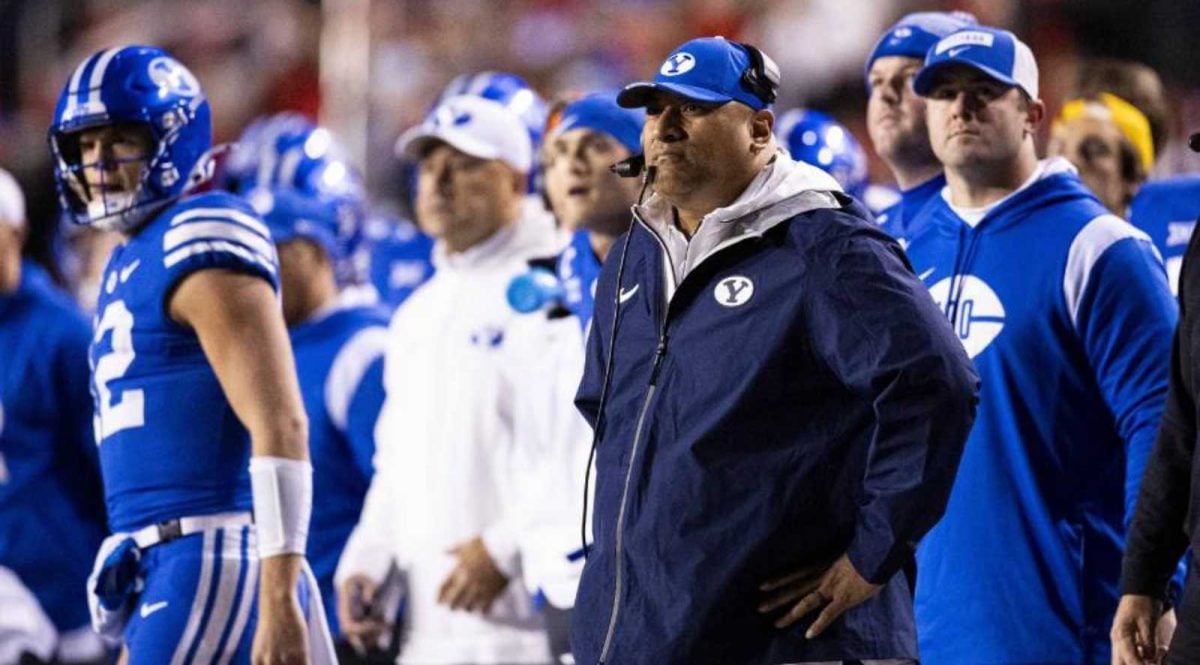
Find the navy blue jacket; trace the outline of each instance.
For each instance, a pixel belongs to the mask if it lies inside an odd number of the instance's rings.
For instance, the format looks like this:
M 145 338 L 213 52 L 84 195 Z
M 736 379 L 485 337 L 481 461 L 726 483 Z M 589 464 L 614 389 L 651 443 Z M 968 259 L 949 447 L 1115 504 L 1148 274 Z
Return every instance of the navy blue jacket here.
M 594 426 L 611 349 L 611 381 L 597 453 L 594 538 L 574 609 L 572 644 L 579 664 L 766 663 L 917 657 L 910 584 L 900 570 L 911 560 L 916 543 L 942 514 L 974 415 L 978 379 L 963 349 L 894 240 L 877 228 L 864 208 L 839 194 L 840 207 L 810 210 L 761 228 L 759 212 L 737 221 L 736 238 L 688 272 L 666 306 L 665 245 L 641 218 L 610 252 L 599 281 L 585 372 L 576 404 Z M 814 641 L 803 638 L 812 616 L 783 631 L 771 626 L 779 614 L 759 615 L 760 583 L 807 566 L 831 563 L 845 552 L 863 577 L 884 586 L 876 596 L 846 613 Z M 629 243 L 621 286 L 622 299 L 616 343 L 611 340 L 621 249 Z

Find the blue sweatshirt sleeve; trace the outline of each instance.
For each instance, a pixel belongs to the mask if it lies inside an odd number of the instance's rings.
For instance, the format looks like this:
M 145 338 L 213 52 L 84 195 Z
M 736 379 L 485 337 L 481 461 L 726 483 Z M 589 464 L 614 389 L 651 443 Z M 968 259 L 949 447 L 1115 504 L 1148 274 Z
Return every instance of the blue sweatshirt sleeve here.
M 375 426 L 384 401 L 383 372 L 384 359 L 381 355 L 369 365 L 351 398 L 347 412 L 346 433 L 355 464 L 368 482 L 373 475 L 374 437 Z
M 90 336 L 86 322 L 72 320 L 63 324 L 56 346 L 54 359 L 57 377 L 56 384 L 61 392 L 58 400 L 60 405 L 62 439 L 70 442 L 72 450 L 83 457 L 93 469 L 98 469 L 98 450 L 93 433 L 92 413 L 94 409 L 89 387 L 88 348 Z
M 873 404 L 875 426 L 869 447 L 858 509 L 857 525 L 847 553 L 856 570 L 871 583 L 883 584 L 911 558 L 917 543 L 944 513 L 964 446 L 975 416 L 980 381 L 960 342 L 924 287 L 911 271 L 901 249 L 878 230 L 859 228 L 814 248 L 814 269 L 810 278 L 807 319 L 814 351 L 848 389 Z
M 630 234 L 626 233 L 613 245 L 597 279 L 594 297 L 594 309 L 585 344 L 585 363 L 584 372 L 575 399 L 575 405 L 589 425 L 595 429 L 598 420 L 601 395 L 605 378 L 609 337 L 616 312 L 613 306 L 613 301 L 617 287 L 616 282 L 620 259 L 630 239 Z
M 1149 242 L 1134 236 L 1113 242 L 1095 261 L 1076 276 L 1067 275 L 1066 280 L 1084 280 L 1074 315 L 1076 330 L 1099 387 L 1126 445 L 1125 526 L 1132 522 L 1139 486 L 1152 450 L 1158 424 L 1167 398 L 1172 340 L 1177 319 L 1177 306 L 1173 300 L 1163 267 Z M 1072 305 L 1068 286 L 1068 306 Z
M 1124 521 L 1127 531 L 1134 519 L 1140 487 L 1153 451 L 1157 430 L 1165 407 L 1169 388 L 1172 339 L 1179 314 L 1162 263 L 1149 240 L 1130 236 L 1112 243 L 1080 277 L 1085 280 L 1075 313 L 1076 329 L 1103 395 L 1126 445 L 1126 468 L 1124 494 Z M 1181 589 L 1185 572 L 1180 562 L 1172 579 L 1173 594 Z
M 94 407 L 89 387 L 88 350 L 91 334 L 87 322 L 72 315 L 63 319 L 54 346 L 53 364 L 59 393 L 57 397 L 59 434 L 57 438 L 61 443 L 64 468 L 72 469 L 75 476 L 72 489 L 81 497 L 79 505 L 88 520 L 103 526 L 106 522 L 98 449 L 93 432 L 93 415 Z
M 347 340 L 337 354 L 326 378 L 324 393 L 326 409 L 333 427 L 345 434 L 355 466 L 362 472 L 365 481 L 373 476 L 374 430 L 384 399 L 383 377 L 387 332 L 383 326 L 369 326 L 360 330 Z

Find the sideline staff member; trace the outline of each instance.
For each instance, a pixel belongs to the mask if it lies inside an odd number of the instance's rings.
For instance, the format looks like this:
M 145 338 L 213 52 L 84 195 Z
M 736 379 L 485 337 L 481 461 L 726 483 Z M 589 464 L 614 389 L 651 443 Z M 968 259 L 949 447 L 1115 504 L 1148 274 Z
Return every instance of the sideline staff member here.
M 583 574 L 573 621 L 573 646 L 579 663 L 803 663 L 852 659 L 915 661 L 917 656 L 909 585 L 900 568 L 912 557 L 914 544 L 941 515 L 974 413 L 977 380 L 963 349 L 892 241 L 819 169 L 793 161 L 774 144 L 771 104 L 779 79 L 773 63 L 749 47 L 715 37 L 686 42 L 666 59 L 654 81 L 629 85 L 617 99 L 624 107 L 646 107 L 643 143 L 656 194 L 634 209 L 636 223 L 610 254 L 601 274 L 584 378 L 576 402 L 599 431 L 594 542 Z
M 944 518 L 919 545 L 916 605 L 922 660 L 926 665 L 1060 663 L 1109 663 L 1107 633 L 1115 607 L 1125 517 L 1130 514 L 1166 393 L 1169 342 L 1176 315 L 1161 262 L 1145 234 L 1108 212 L 1061 157 L 1038 162 L 1033 137 L 1044 116 L 1033 53 L 1011 33 L 978 25 L 940 39 L 912 84 L 926 100 L 931 145 L 945 168 L 948 187 L 921 210 L 921 229 L 912 237 L 907 253 L 962 339 L 983 380 L 982 401 Z

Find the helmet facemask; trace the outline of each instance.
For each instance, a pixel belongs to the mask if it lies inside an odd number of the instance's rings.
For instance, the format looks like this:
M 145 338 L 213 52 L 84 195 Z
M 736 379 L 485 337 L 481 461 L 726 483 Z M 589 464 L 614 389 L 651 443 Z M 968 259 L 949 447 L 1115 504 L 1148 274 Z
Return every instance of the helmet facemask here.
M 151 126 L 143 123 L 115 123 L 87 127 L 74 131 L 51 134 L 51 144 L 62 184 L 62 193 L 69 212 L 76 221 L 110 231 L 125 231 L 138 226 L 166 203 L 158 193 L 153 179 L 160 176 L 168 141 L 158 140 Z

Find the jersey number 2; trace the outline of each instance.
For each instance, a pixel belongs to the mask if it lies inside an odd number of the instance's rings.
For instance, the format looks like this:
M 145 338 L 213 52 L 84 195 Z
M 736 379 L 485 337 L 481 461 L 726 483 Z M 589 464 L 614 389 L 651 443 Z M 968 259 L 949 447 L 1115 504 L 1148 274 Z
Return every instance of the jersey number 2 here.
M 136 355 L 132 341 L 133 316 L 123 301 L 117 300 L 106 306 L 95 331 L 95 339 L 98 343 L 106 332 L 111 331 L 111 350 L 96 361 L 93 371 L 93 379 L 98 401 L 95 428 L 97 442 L 101 442 L 108 437 L 122 430 L 142 426 L 144 422 L 144 391 L 140 389 L 121 390 L 115 401 L 108 383 L 123 376 L 134 360 Z

